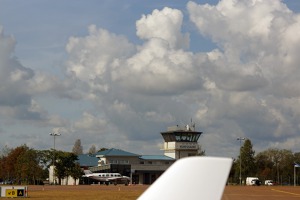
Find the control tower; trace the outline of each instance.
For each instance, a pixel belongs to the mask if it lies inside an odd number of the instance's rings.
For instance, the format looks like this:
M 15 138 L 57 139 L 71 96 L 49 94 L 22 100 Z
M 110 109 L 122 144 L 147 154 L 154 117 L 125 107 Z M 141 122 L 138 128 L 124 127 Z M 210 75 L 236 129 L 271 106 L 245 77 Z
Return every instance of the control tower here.
M 171 157 L 175 159 L 179 159 L 185 157 L 191 156 L 195 156 L 198 154 L 199 148 L 198 140 L 202 132 L 199 132 L 195 131 L 195 125 L 192 126 L 192 128 L 188 125 L 187 124 L 185 128 L 181 128 L 177 125 L 178 126 L 168 127 L 168 128 L 167 132 L 161 132 L 161 134 L 164 139 L 164 155 L 167 156 Z

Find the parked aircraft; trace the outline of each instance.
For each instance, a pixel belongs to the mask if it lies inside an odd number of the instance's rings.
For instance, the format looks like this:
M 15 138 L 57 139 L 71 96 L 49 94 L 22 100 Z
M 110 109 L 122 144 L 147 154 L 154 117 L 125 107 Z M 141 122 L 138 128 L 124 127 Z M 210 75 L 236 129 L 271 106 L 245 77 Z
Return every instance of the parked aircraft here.
M 116 185 L 119 183 L 124 183 L 122 184 L 128 185 L 130 181 L 130 178 L 126 176 L 123 176 L 119 173 L 93 173 L 89 170 L 84 170 L 85 175 L 83 175 L 83 177 L 87 177 L 94 180 L 105 183 L 107 185 L 112 183 Z

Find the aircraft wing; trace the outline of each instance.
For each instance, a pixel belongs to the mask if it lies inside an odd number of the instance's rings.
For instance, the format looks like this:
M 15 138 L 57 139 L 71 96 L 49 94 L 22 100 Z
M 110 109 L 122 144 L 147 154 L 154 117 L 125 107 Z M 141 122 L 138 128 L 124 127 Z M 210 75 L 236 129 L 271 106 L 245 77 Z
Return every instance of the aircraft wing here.
M 105 178 L 109 181 L 120 180 L 125 180 L 130 178 L 128 177 L 111 177 L 109 178 Z
M 230 170 L 232 163 L 232 158 L 207 157 L 188 157 L 180 159 L 177 161 L 170 167 L 137 199 L 140 200 L 150 200 L 154 199 L 159 200 L 179 200 L 186 199 L 190 200 L 197 199 L 218 200 L 222 198 L 223 193 Z
M 121 179 L 121 177 L 109 177 L 111 178 L 106 178 L 107 181 L 111 181 Z

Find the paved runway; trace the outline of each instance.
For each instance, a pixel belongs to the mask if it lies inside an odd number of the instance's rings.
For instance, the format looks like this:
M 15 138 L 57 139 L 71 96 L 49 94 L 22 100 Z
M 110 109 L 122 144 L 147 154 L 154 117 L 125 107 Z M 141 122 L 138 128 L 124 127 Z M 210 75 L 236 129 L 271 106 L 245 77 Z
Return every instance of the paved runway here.
M 225 190 L 223 194 L 222 200 L 269 200 L 267 199 L 276 200 L 283 200 L 296 199 L 300 199 L 300 186 L 292 187 L 294 186 L 226 186 Z

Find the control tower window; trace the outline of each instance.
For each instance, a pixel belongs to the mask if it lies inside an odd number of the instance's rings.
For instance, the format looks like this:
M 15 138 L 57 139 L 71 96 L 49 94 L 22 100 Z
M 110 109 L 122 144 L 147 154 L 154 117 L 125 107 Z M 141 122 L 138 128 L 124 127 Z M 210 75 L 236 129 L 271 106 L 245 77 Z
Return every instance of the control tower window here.
M 181 141 L 181 135 L 176 135 L 178 134 L 175 135 L 176 141 Z
M 181 142 L 193 142 L 194 140 L 194 134 L 182 132 L 178 133 L 175 134 L 176 141 Z
M 196 140 L 197 142 L 200 136 L 200 134 L 198 135 L 196 135 L 196 137 L 194 141 L 196 142 Z
M 179 142 L 197 142 L 202 132 L 184 131 L 174 131 L 172 132 L 167 132 L 161 133 L 165 141 L 166 142 L 170 142 L 174 141 Z

